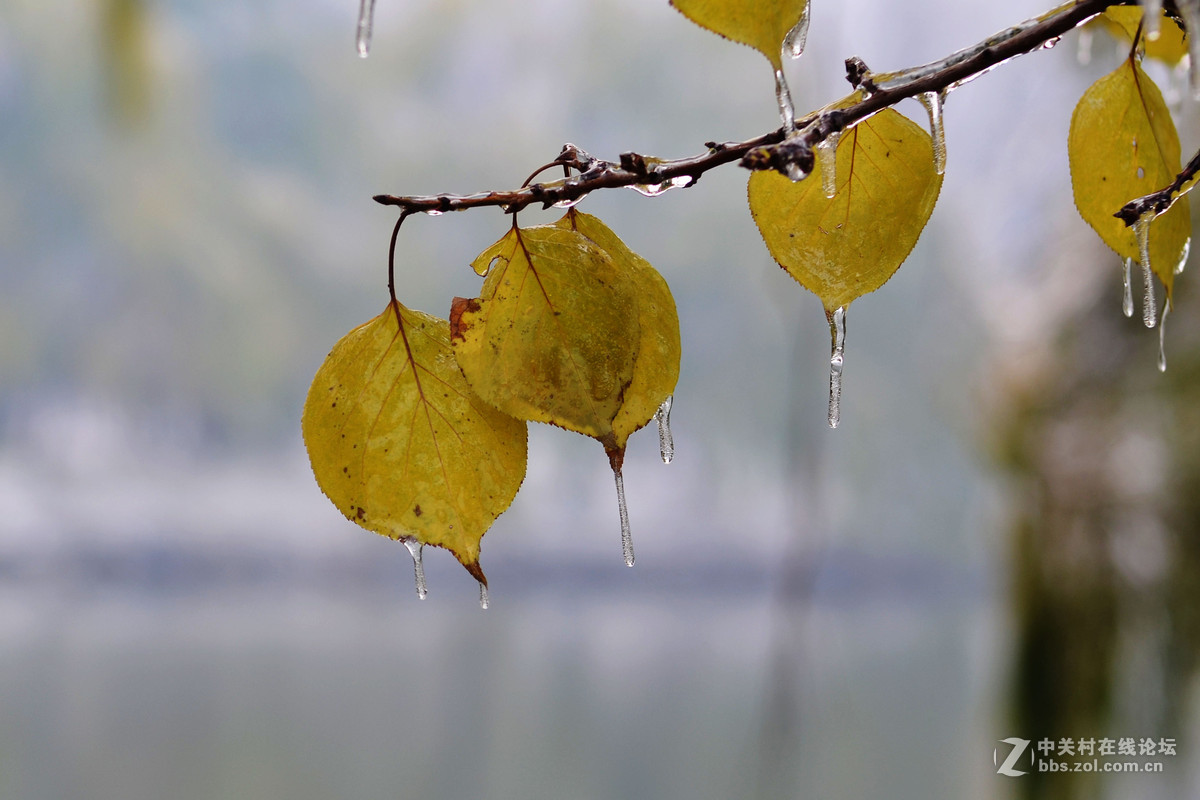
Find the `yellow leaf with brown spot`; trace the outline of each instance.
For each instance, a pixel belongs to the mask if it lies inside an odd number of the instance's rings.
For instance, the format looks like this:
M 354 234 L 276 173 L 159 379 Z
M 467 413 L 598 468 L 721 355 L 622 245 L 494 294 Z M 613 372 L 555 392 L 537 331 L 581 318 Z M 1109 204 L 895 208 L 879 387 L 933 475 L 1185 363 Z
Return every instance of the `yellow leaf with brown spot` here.
M 702 27 L 731 40 L 750 46 L 763 54 L 777 70 L 782 68 L 781 53 L 785 38 L 808 14 L 808 0 L 671 0 L 671 4 L 686 17 Z
M 525 475 L 527 439 L 525 423 L 491 407 L 472 392 L 451 353 L 448 322 L 393 302 L 383 313 L 347 334 L 334 347 L 314 377 L 304 408 L 302 430 L 314 474 L 323 492 L 345 516 L 364 528 L 395 539 L 414 538 L 421 543 L 449 549 L 480 582 L 487 584 L 479 565 L 480 540 L 497 516 L 510 505 Z
M 1068 151 L 1075 203 L 1083 219 L 1097 232 L 1103 241 L 1123 258 L 1139 260 L 1139 249 L 1133 229 L 1113 215 L 1129 201 L 1161 189 L 1173 181 L 1181 166 L 1181 149 L 1175 125 L 1158 88 L 1134 59 L 1126 59 L 1115 71 L 1097 81 L 1084 93 L 1073 113 L 1068 141 Z M 1175 268 L 1185 253 L 1191 230 L 1188 197 L 1180 197 L 1169 211 L 1155 219 L 1150 226 L 1150 254 L 1152 269 L 1172 295 Z
M 836 152 L 836 195 L 827 198 L 819 175 L 795 183 L 774 171 L 757 171 L 750 177 L 748 191 L 751 212 L 771 255 L 793 278 L 818 296 L 829 313 L 882 286 L 896 271 L 914 247 L 931 214 L 940 191 L 942 177 L 935 172 L 931 137 L 920 127 L 892 109 L 885 109 L 842 134 Z
M 498 409 L 517 418 L 553 424 L 600 440 L 608 450 L 617 445 L 613 424 L 633 377 L 640 336 L 635 288 L 632 281 L 601 248 L 579 232 L 550 225 L 519 229 L 515 227 L 476 260 L 477 269 L 491 265 L 478 299 L 456 298 L 450 316 L 454 354 L 473 391 Z

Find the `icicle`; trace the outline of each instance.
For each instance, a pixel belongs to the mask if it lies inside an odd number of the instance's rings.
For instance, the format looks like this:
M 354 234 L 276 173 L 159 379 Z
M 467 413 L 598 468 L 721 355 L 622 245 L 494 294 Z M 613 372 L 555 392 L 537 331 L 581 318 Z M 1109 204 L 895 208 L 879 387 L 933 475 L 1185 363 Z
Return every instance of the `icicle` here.
M 1144 21 L 1143 26 L 1145 38 L 1149 41 L 1153 41 L 1158 39 L 1160 35 L 1160 24 L 1163 4 L 1162 0 L 1142 0 L 1142 5 L 1144 13 Z
M 688 175 L 680 175 L 657 184 L 635 184 L 628 187 L 647 197 L 655 197 L 675 188 L 685 188 L 692 185 L 695 181 L 695 177 Z
M 1165 351 L 1165 324 L 1170 308 L 1170 300 L 1164 304 L 1163 312 L 1159 324 L 1159 345 L 1158 368 L 1160 372 L 1165 372 L 1167 365 Z
M 660 446 L 660 455 L 664 464 L 669 464 L 673 460 L 674 450 L 673 438 L 670 428 L 670 413 L 673 402 L 673 396 L 668 396 L 663 402 L 656 413 L 654 418 L 657 422 Z
M 1191 89 L 1194 98 L 1200 99 L 1200 0 L 1176 0 L 1176 6 L 1183 19 L 1187 33 L 1188 50 L 1190 63 L 1189 70 Z M 1160 5 L 1162 0 L 1157 0 Z
M 946 162 L 946 146 L 942 115 L 943 103 L 942 95 L 937 92 L 920 93 L 917 98 L 926 109 L 930 120 L 930 130 L 933 143 L 933 153 L 936 173 L 940 175 L 944 174 Z
M 838 307 L 830 317 L 832 352 L 830 363 L 830 381 L 828 423 L 830 428 L 837 428 L 840 423 L 840 404 L 844 358 L 845 319 L 846 307 Z
M 1122 309 L 1125 317 L 1132 318 L 1134 311 L 1134 306 L 1131 282 L 1132 269 L 1134 261 L 1132 258 L 1128 258 L 1123 261 L 1123 292 Z
M 783 53 L 793 59 L 799 58 L 804 50 L 811 20 L 810 5 L 806 3 L 802 15 L 797 23 L 787 34 L 783 42 Z
M 1091 29 L 1085 26 L 1080 29 L 1077 44 L 1077 50 L 1076 57 L 1079 64 L 1085 66 L 1090 64 L 1092 57 L 1093 33 Z
M 837 187 L 836 166 L 836 152 L 842 131 L 834 131 L 814 146 L 814 154 L 820 169 L 823 189 L 826 197 L 831 199 L 835 196 Z
M 1150 262 L 1149 243 L 1149 227 L 1155 216 L 1154 211 L 1149 211 L 1140 216 L 1135 225 L 1135 233 L 1138 244 L 1144 284 L 1143 321 L 1147 328 L 1153 328 L 1157 321 L 1157 311 L 1154 284 L 1154 276 Z
M 1174 269 L 1174 274 L 1178 275 L 1184 272 L 1190 252 L 1190 237 L 1185 241 L 1180 258 Z
M 414 564 L 415 583 L 418 596 L 422 600 L 427 597 L 427 588 L 425 574 L 423 569 L 422 556 L 423 544 L 416 539 L 409 537 L 402 538 L 402 540 L 412 557 Z
M 622 473 L 620 469 L 615 469 L 614 474 L 619 506 L 623 555 L 626 566 L 633 567 L 635 562 L 635 558 L 632 541 Z
M 373 28 L 373 17 L 375 0 L 360 0 L 360 9 L 358 21 L 356 43 L 358 55 L 364 59 L 369 55 Z
M 480 581 L 479 586 L 479 602 L 482 610 L 487 610 L 489 607 L 489 597 L 488 588 L 486 584 Z
M 795 115 L 794 108 L 784 73 L 781 69 L 775 69 L 776 96 L 783 126 L 787 132 L 795 129 Z

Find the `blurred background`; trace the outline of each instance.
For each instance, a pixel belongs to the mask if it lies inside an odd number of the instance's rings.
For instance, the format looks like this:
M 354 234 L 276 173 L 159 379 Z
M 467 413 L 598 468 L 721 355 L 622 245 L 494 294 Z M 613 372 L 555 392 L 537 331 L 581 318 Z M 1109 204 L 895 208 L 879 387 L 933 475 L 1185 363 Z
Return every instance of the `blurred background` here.
M 309 380 L 337 338 L 384 309 L 391 214 L 370 196 L 513 188 L 569 141 L 609 160 L 626 150 L 673 158 L 702 152 L 704 141 L 745 139 L 778 126 L 770 68 L 760 55 L 697 28 L 661 1 L 380 0 L 370 58 L 355 56 L 355 0 L 6 0 L 0 7 L 0 797 L 16 800 L 118 798 L 576 798 L 1178 798 L 1200 790 L 1195 683 L 1200 599 L 1200 299 L 1184 273 L 1165 337 L 1169 370 L 1157 373 L 1158 334 L 1120 315 L 1120 263 L 1074 212 L 1065 146 L 1071 109 L 1088 84 L 1118 65 L 1120 47 L 1103 33 L 1018 60 L 951 95 L 945 109 L 949 156 L 943 195 L 920 244 L 892 282 L 849 309 L 842 428 L 825 427 L 829 337 L 821 306 L 770 260 L 746 209 L 744 172 L 731 165 L 658 199 L 611 190 L 583 202 L 665 275 L 678 303 L 685 353 L 672 417 L 677 459 L 664 467 L 653 430 L 634 436 L 625 467 L 638 567 L 623 567 L 612 474 L 595 441 L 531 425 L 529 473 L 518 499 L 482 542 L 492 604 L 481 613 L 474 581 L 445 551 L 426 551 L 431 596 L 418 602 L 405 548 L 349 524 L 317 490 L 300 440 L 299 415 Z M 800 113 L 845 94 L 845 56 L 884 71 L 934 60 L 1048 8 L 1049 3 L 815 1 L 807 54 L 787 67 Z M 397 281 L 403 303 L 444 316 L 453 296 L 478 294 L 469 260 L 506 230 L 507 217 L 485 210 L 409 220 L 401 234 Z M 1161 774 L 997 775 L 1009 738 L 1175 738 Z M 1178 109 L 1185 159 L 1200 141 L 1195 104 L 1182 102 L 1179 75 L 1153 67 Z M 900 109 L 924 124 L 924 110 L 907 100 Z M 523 225 L 555 219 L 529 210 Z

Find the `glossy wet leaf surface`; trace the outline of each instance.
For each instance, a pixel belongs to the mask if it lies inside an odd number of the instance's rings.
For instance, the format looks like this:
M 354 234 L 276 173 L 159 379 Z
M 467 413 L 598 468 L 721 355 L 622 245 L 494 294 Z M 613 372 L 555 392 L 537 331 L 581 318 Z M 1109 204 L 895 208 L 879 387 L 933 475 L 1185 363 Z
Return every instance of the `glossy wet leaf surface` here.
M 478 563 L 481 538 L 498 515 L 509 506 L 524 477 L 526 462 L 526 424 L 491 407 L 470 390 L 451 353 L 448 321 L 396 304 L 339 340 L 315 375 L 305 404 L 302 427 L 313 471 L 323 492 L 346 517 L 367 529 L 395 539 L 413 537 L 422 543 L 447 548 L 479 579 L 484 582 Z
M 640 337 L 639 314 L 634 283 L 600 247 L 577 231 L 553 225 L 520 229 L 514 228 L 473 262 L 477 270 L 488 270 L 479 299 L 456 299 L 451 314 L 452 340 L 455 355 L 473 391 L 499 409 L 518 418 L 552 424 L 596 438 L 610 447 L 616 443 L 613 425 L 633 378 Z
M 785 38 L 806 12 L 809 0 L 672 0 L 672 5 L 695 23 L 728 39 L 747 45 L 763 53 L 777 70 L 782 66 L 781 51 Z
M 1103 241 L 1123 258 L 1140 259 L 1134 229 L 1112 215 L 1129 201 L 1168 186 L 1180 170 L 1181 156 L 1177 131 L 1159 89 L 1136 62 L 1127 58 L 1118 68 L 1092 85 L 1084 94 L 1073 113 L 1068 143 L 1068 150 L 1075 203 L 1083 219 L 1099 234 Z M 1189 200 L 1184 196 L 1167 212 L 1153 221 L 1150 228 L 1151 267 L 1170 293 L 1173 286 L 1174 272 L 1190 236 Z
M 887 109 L 843 133 L 836 151 L 835 196 L 828 198 L 818 175 L 796 183 L 773 171 L 757 171 L 750 177 L 748 193 L 751 211 L 771 255 L 795 279 L 818 296 L 829 313 L 884 284 L 900 266 L 915 245 L 932 212 L 943 180 L 935 171 L 931 138 L 923 129 L 894 110 Z
M 617 446 L 623 449 L 629 435 L 646 425 L 655 416 L 662 404 L 674 391 L 678 380 L 681 354 L 679 323 L 674 299 L 666 282 L 650 263 L 630 249 L 615 233 L 596 217 L 572 209 L 555 225 L 580 232 L 605 252 L 622 272 L 632 280 L 635 286 L 640 335 L 633 375 L 613 423 Z

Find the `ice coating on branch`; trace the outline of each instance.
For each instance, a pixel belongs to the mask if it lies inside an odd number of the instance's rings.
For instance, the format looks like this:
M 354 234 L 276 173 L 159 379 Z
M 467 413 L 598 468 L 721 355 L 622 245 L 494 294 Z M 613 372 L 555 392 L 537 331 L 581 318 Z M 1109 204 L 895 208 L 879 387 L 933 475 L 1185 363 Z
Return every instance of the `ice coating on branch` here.
M 586 192 L 585 194 L 573 199 L 566 199 L 553 203 L 553 208 L 566 209 L 571 208 L 578 204 L 582 200 L 586 197 Z
M 936 173 L 940 175 L 944 174 L 946 162 L 946 146 L 942 114 L 943 104 L 942 95 L 938 92 L 921 93 L 917 98 L 926 109 L 930 120 L 930 130 L 932 139 L 934 160 Z
M 373 28 L 373 19 L 375 0 L 360 0 L 360 7 L 357 27 L 356 44 L 358 55 L 364 59 L 369 55 Z
M 479 582 L 479 601 L 481 609 L 486 611 L 489 607 L 489 597 L 488 588 L 486 584 L 482 582 Z
M 635 184 L 628 187 L 647 197 L 656 197 L 672 189 L 679 188 L 685 188 L 692 185 L 695 181 L 694 177 L 690 175 L 680 175 L 657 184 Z
M 614 474 L 619 507 L 622 547 L 625 564 L 629 567 L 634 567 L 635 557 L 633 547 L 622 473 L 620 469 L 615 469 Z
M 841 131 L 834 131 L 814 146 L 814 153 L 820 171 L 824 193 L 827 198 L 833 198 L 836 193 L 837 184 L 836 171 L 836 152 L 841 135 Z
M 795 112 L 789 89 L 782 69 L 775 69 L 776 96 L 783 126 L 786 131 L 792 131 L 795 127 Z
M 1144 18 L 1143 27 L 1145 36 L 1147 40 L 1155 40 L 1159 38 L 1160 30 L 1160 21 L 1163 9 L 1163 0 L 1142 0 L 1141 4 L 1144 12 Z
M 673 460 L 674 452 L 674 445 L 670 425 L 670 414 L 673 403 L 673 396 L 668 396 L 660 406 L 654 418 L 657 423 L 660 447 L 660 455 L 664 464 L 669 464 Z
M 1124 316 L 1128 318 L 1132 318 L 1134 311 L 1134 305 L 1131 281 L 1132 270 L 1134 259 L 1128 258 L 1123 260 L 1123 293 L 1122 308 Z
M 1180 258 L 1174 269 L 1174 274 L 1178 275 L 1184 272 L 1190 252 L 1190 246 L 1191 240 L 1190 237 L 1185 241 Z
M 1195 98 L 1200 99 L 1200 33 L 1200 0 L 1176 0 L 1176 6 L 1182 16 L 1187 33 L 1189 60 L 1189 74 L 1192 93 Z M 1146 13 L 1149 14 L 1149 5 L 1146 3 Z M 1161 0 L 1158 3 L 1161 8 Z
M 1159 326 L 1159 345 L 1158 366 L 1159 372 L 1165 372 L 1167 365 L 1165 351 L 1165 324 L 1170 308 L 1169 300 L 1164 306 Z
M 783 54 L 793 59 L 799 58 L 804 50 L 811 20 L 811 4 L 805 4 L 803 12 L 798 22 L 787 34 L 783 42 Z
M 423 544 L 416 539 L 411 537 L 404 537 L 402 541 L 410 553 L 414 563 L 414 567 L 415 583 L 418 596 L 422 600 L 427 597 L 427 590 L 426 579 L 423 567 L 422 556 Z
M 809 173 L 803 170 L 798 164 L 791 162 L 786 165 L 787 177 L 794 182 L 798 182 L 806 178 Z
M 830 317 L 832 353 L 830 361 L 830 382 L 828 416 L 828 424 L 830 428 L 837 428 L 840 423 L 840 404 L 844 358 L 845 320 L 846 307 L 838 307 Z
M 1155 217 L 1154 211 L 1149 211 L 1140 216 L 1135 225 L 1135 233 L 1138 244 L 1141 265 L 1143 273 L 1144 292 L 1143 309 L 1143 321 L 1147 328 L 1153 328 L 1157 321 L 1157 310 L 1154 286 L 1154 277 L 1150 261 L 1149 244 L 1149 237 L 1150 225 Z

